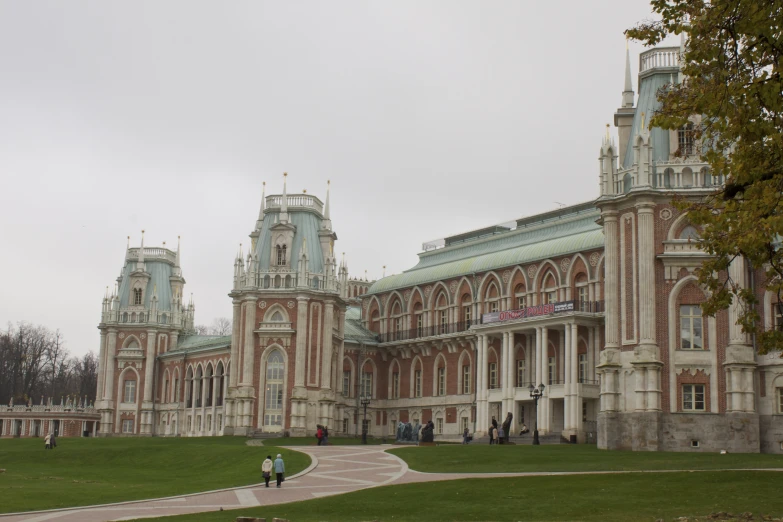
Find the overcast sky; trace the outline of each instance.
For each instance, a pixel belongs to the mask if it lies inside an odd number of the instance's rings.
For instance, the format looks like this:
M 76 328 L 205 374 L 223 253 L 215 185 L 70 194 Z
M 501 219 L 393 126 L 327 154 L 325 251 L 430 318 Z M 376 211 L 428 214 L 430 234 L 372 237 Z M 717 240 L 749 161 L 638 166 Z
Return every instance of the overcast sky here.
M 106 285 L 113 285 L 123 264 L 127 235 L 136 246 L 145 228 L 147 245 L 173 247 L 181 234 L 186 293 L 194 293 L 197 323 L 210 324 L 215 317 L 230 317 L 233 262 L 239 242 L 247 243 L 258 213 L 262 180 L 267 182 L 267 194 L 281 192 L 283 171 L 289 172 L 289 193 L 305 190 L 324 199 L 327 179 L 332 181 L 332 221 L 338 236 L 335 251 L 345 252 L 351 275 L 374 278 L 412 268 L 424 242 L 598 197 L 598 152 L 605 127 L 622 100 L 625 51 L 623 30 L 650 16 L 648 0 L 517 2 L 483 1 L 404 2 L 74 1 L 0 1 L 0 323 L 26 321 L 61 330 L 73 354 L 98 351 L 101 302 Z M 634 79 L 640 46 L 631 44 Z

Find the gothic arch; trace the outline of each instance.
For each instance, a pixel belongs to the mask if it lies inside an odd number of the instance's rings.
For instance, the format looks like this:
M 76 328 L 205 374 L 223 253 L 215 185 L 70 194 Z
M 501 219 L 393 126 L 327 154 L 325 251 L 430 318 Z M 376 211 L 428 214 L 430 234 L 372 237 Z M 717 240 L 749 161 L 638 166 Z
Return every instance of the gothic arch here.
M 667 232 L 667 241 L 670 241 L 678 239 L 676 236 L 677 231 L 681 229 L 683 225 L 687 224 L 691 224 L 687 213 L 684 212 L 679 216 L 673 220 Z
M 399 362 L 395 356 L 389 364 L 388 377 L 388 382 L 387 399 L 396 399 L 393 393 L 393 375 L 395 372 L 395 368 L 398 375 L 401 375 L 401 366 Z M 401 378 L 399 376 L 400 381 L 398 381 L 398 391 L 400 391 L 399 386 L 399 382 L 401 382 Z
M 438 370 L 440 366 L 441 362 L 444 369 L 444 396 L 448 394 L 448 390 L 447 386 L 448 382 L 448 366 L 447 361 L 443 353 L 438 353 L 433 361 L 433 365 L 432 369 L 433 375 L 433 384 L 432 397 L 441 396 L 438 392 Z
M 479 286 L 478 294 L 479 298 L 482 302 L 484 301 L 488 285 L 490 282 L 494 281 L 498 289 L 499 297 L 504 297 L 507 295 L 503 293 L 504 287 L 502 282 L 502 278 L 494 271 L 490 271 L 485 273 Z
M 374 360 L 369 357 L 365 357 L 360 367 L 360 388 L 361 386 L 361 374 L 365 373 L 364 370 L 367 363 L 369 363 L 372 369 L 372 384 L 371 397 L 374 399 L 378 398 L 377 393 L 378 371 L 377 366 Z
M 569 286 L 575 284 L 574 273 L 577 259 L 581 259 L 583 263 L 584 269 L 587 276 L 589 283 L 590 277 L 590 265 L 588 261 L 580 251 L 571 257 L 570 261 L 570 265 L 567 272 L 566 276 L 566 280 Z
M 493 345 L 488 345 L 487 348 L 487 365 L 486 367 L 487 373 L 485 377 L 487 385 L 487 389 L 495 389 L 488 386 L 491 385 L 490 374 L 489 368 L 491 363 L 492 355 L 494 355 L 494 361 L 496 365 L 496 388 L 501 388 L 501 379 L 502 371 L 500 358 Z
M 166 384 L 167 382 L 171 382 L 171 377 L 168 367 L 164 371 L 162 379 L 162 389 L 163 393 L 161 399 L 164 404 L 170 402 L 168 392 L 169 390 L 166 388 L 170 388 Z
M 134 349 L 144 350 L 143 346 L 140 339 L 133 334 L 129 334 L 124 341 L 122 345 L 121 349 L 126 349 L 133 348 L 130 346 L 132 342 L 136 342 L 137 348 Z
M 433 286 L 432 291 L 429 298 L 428 309 L 433 310 L 435 309 L 436 301 L 436 297 L 440 296 L 442 292 L 446 296 L 447 306 L 452 306 L 453 300 L 449 291 L 445 284 L 441 281 L 437 281 Z
M 180 376 L 179 368 L 175 367 L 172 373 L 172 378 L 170 382 L 171 390 L 170 396 L 171 402 L 178 402 L 178 388 Z
M 458 281 L 455 297 L 455 303 L 459 302 L 461 297 L 464 293 L 461 289 L 466 286 L 471 297 L 471 301 L 475 302 L 475 298 L 474 291 L 473 287 L 469 280 L 463 275 Z
M 140 374 L 133 366 L 128 366 L 121 371 L 117 383 L 117 402 L 120 404 L 131 404 L 129 403 L 124 403 L 124 387 L 125 375 L 132 372 L 135 376 L 136 386 L 135 391 L 135 395 L 133 404 L 138 405 L 140 396 L 143 390 L 140 385 L 141 385 Z M 135 427 L 136 431 L 139 427 Z
M 555 281 L 556 288 L 559 288 L 563 285 L 560 277 L 560 271 L 555 263 L 550 259 L 546 259 L 541 262 L 534 278 L 532 288 L 528 291 L 535 292 L 540 292 L 542 279 L 547 273 L 553 273 Z
M 262 353 L 259 362 L 259 390 L 266 391 L 267 367 L 267 362 L 274 351 L 278 352 L 282 358 L 284 367 L 283 372 L 282 401 L 282 424 L 279 430 L 283 431 L 286 426 L 287 405 L 288 376 L 289 362 L 288 355 L 284 347 L 276 343 L 267 346 Z M 266 396 L 261 392 L 257 401 L 257 418 L 256 427 L 260 428 L 264 426 L 264 414 L 266 402 Z
M 462 370 L 464 366 L 469 366 L 469 375 L 470 387 L 467 393 L 471 393 L 474 389 L 473 382 L 473 362 L 469 349 L 463 349 L 459 357 L 457 367 L 457 373 L 458 385 L 457 394 L 464 394 L 464 388 L 463 375 Z M 467 361 L 467 364 L 464 362 Z
M 415 372 L 418 368 L 421 370 L 422 380 L 422 397 L 423 395 L 423 387 L 424 365 L 422 360 L 419 355 L 415 355 L 411 362 L 410 368 L 409 391 L 409 398 L 416 398 L 415 391 Z
M 604 261 L 605 259 L 605 255 L 603 251 L 602 251 L 594 268 L 592 271 L 592 278 L 588 281 L 593 282 L 597 282 L 603 279 L 602 277 Z
M 372 294 L 374 295 L 369 296 L 369 302 L 367 310 L 368 310 L 368 316 L 372 312 L 373 308 L 373 303 L 375 303 L 376 308 L 379 313 L 379 316 L 383 316 L 384 312 L 383 311 L 383 307 L 379 298 L 377 294 Z
M 513 297 L 515 292 L 514 293 L 514 288 L 517 274 L 521 274 L 525 285 L 526 293 L 529 291 L 530 287 L 529 280 L 525 271 L 518 265 L 512 269 L 506 289 L 506 295 Z
M 288 312 L 284 307 L 277 303 L 275 303 L 266 310 L 263 317 L 263 322 L 267 323 L 270 322 L 291 322 Z M 281 321 L 275 317 L 275 313 L 282 315 L 283 320 Z
M 405 302 L 402 297 L 402 295 L 396 290 L 394 290 L 388 294 L 387 305 L 385 315 L 389 319 L 395 304 L 399 302 L 400 308 L 400 312 L 403 314 L 407 313 L 406 308 Z
M 411 296 L 409 302 L 409 303 L 413 303 L 414 301 L 414 294 L 418 293 L 419 294 L 420 302 L 422 303 L 422 307 L 425 307 L 427 301 L 424 294 L 423 290 L 418 286 L 414 286 L 411 290 Z

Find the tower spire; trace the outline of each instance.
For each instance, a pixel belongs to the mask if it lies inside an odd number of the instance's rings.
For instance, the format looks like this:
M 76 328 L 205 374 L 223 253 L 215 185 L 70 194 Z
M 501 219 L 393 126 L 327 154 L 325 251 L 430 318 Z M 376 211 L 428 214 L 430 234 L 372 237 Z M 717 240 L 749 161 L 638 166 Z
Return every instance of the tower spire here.
M 137 264 L 137 270 L 141 271 L 145 271 L 144 258 L 144 235 L 145 231 L 143 229 L 141 232 L 141 245 L 139 249 Z
M 178 236 L 178 245 L 176 254 L 175 265 L 177 267 L 181 267 L 181 236 Z
M 279 218 L 280 223 L 288 223 L 287 204 L 287 172 L 284 172 L 283 177 L 284 175 L 284 182 L 280 214 L 280 220 Z
M 257 229 L 260 229 L 264 218 L 265 202 L 265 182 L 262 182 L 262 194 L 260 207 L 259 214 L 257 222 Z
M 625 84 L 622 99 L 622 107 L 627 108 L 632 108 L 634 104 L 634 95 L 630 64 L 630 53 L 628 43 L 628 39 L 626 39 L 626 52 L 625 75 Z
M 327 189 L 325 205 L 324 210 L 324 216 L 326 220 L 330 220 L 330 180 L 327 180 Z

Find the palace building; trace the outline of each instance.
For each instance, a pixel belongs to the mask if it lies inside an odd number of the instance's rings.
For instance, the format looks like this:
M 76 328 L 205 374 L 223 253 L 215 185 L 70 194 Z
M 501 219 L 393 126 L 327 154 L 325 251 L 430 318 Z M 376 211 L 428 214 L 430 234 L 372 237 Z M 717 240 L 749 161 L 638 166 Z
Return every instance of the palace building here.
M 500 421 L 513 412 L 512 432 L 536 424 L 544 438 L 596 444 L 605 449 L 762 452 L 783 453 L 783 361 L 776 355 L 758 356 L 752 339 L 736 325 L 737 307 L 706 317 L 699 307 L 706 297 L 693 272 L 708 255 L 699 247 L 699 230 L 670 203 L 674 195 L 700 199 L 721 183 L 700 159 L 688 128 L 672 132 L 646 126 L 657 106 L 656 91 L 667 83 L 681 81 L 677 46 L 651 49 L 640 55 L 637 100 L 628 55 L 622 104 L 613 116 L 620 140 L 605 137 L 599 149 L 599 182 L 595 200 L 424 244 L 417 266 L 374 282 L 349 277 L 346 262 L 334 252 L 337 235 L 330 218 L 328 188 L 324 202 L 310 194 L 276 194 L 262 197 L 259 215 L 250 232 L 250 248 L 234 259 L 233 287 L 226 289 L 234 307 L 231 336 L 194 335 L 194 303 L 186 303 L 180 249 L 128 247 L 116 291 L 104 299 L 100 329 L 100 364 L 96 410 L 100 415 L 98 435 L 202 436 L 286 433 L 292 436 L 312 436 L 318 424 L 328 425 L 333 435 L 360 434 L 364 425 L 372 437 L 393 436 L 399 422 L 434 422 L 436 437 L 457 439 L 464 429 L 484 437 L 493 417 Z M 753 288 L 763 275 L 738 258 L 728 268 L 732 280 Z M 759 311 L 768 328 L 781 318 L 774 313 L 775 298 L 758 285 Z M 536 409 L 528 387 L 542 384 L 545 391 Z

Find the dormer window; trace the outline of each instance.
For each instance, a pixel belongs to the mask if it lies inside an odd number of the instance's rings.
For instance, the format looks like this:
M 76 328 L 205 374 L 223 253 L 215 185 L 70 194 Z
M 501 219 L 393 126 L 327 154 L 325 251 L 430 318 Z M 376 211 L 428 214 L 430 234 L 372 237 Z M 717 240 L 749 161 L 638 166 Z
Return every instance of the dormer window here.
M 287 245 L 281 245 L 283 246 L 278 245 L 276 248 L 277 260 L 277 266 L 285 266 L 287 263 Z
M 694 142 L 694 136 L 693 125 L 690 123 L 678 129 L 678 138 L 679 154 L 682 156 L 688 156 L 693 154 Z
M 140 288 L 136 288 L 134 289 L 133 290 L 133 304 L 136 305 L 142 305 L 142 291 Z

